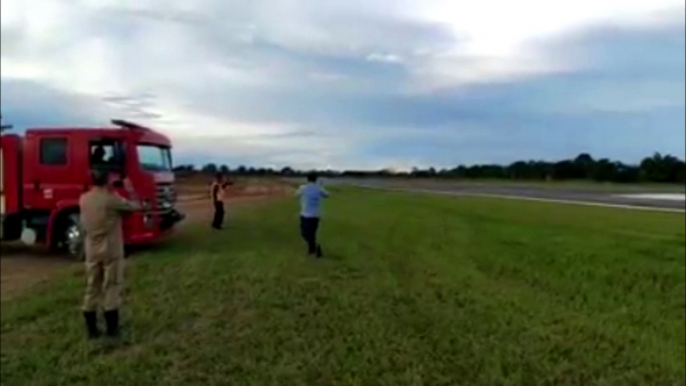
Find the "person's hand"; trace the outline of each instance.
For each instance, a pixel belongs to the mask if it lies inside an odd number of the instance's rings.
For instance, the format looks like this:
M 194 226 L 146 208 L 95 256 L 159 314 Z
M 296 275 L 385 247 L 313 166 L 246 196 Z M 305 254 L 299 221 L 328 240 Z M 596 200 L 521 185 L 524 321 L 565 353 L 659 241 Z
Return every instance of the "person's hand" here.
M 123 186 L 126 192 L 130 194 L 136 193 L 135 192 L 131 181 L 128 177 L 123 179 Z
M 128 195 L 130 200 L 138 202 L 139 200 L 132 183 L 130 179 L 128 177 L 123 180 L 124 189 Z

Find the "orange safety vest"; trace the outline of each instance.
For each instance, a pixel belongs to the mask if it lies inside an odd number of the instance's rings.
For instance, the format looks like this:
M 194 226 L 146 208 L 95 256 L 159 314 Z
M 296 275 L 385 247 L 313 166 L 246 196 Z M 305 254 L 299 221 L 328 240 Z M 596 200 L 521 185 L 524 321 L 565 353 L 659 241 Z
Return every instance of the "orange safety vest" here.
M 224 202 L 224 189 L 223 184 L 220 184 L 216 182 L 213 182 L 210 188 L 210 196 L 213 200 L 214 198 L 214 192 L 215 186 L 217 189 L 217 195 L 216 200 L 220 202 Z

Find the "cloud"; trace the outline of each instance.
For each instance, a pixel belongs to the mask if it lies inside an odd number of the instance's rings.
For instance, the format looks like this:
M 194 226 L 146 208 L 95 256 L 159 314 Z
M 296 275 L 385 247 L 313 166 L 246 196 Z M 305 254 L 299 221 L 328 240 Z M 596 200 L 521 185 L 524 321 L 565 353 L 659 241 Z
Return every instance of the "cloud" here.
M 57 125 L 72 126 L 84 126 L 102 124 L 101 116 L 107 114 L 107 107 L 99 103 L 99 99 L 81 95 L 68 93 L 48 87 L 41 83 L 28 80 L 7 80 L 3 79 L 1 84 L 0 103 L 2 103 L 3 119 L 13 124 L 15 128 L 21 130 L 28 126 L 36 127 Z
M 630 161 L 654 151 L 684 154 L 684 4 L 674 1 L 580 1 L 563 3 L 526 0 L 518 3 L 490 0 L 477 2 L 419 1 L 259 1 L 247 2 L 209 0 L 172 4 L 160 0 L 126 1 L 7 0 L 2 2 L 1 79 L 3 116 L 17 125 L 102 125 L 115 116 L 155 126 L 173 138 L 177 162 L 217 162 L 300 167 L 402 167 L 510 160 L 535 157 L 558 158 L 586 150 Z
M 401 63 L 403 60 L 400 56 L 392 54 L 372 53 L 367 56 L 367 60 L 372 61 L 384 62 L 389 63 Z

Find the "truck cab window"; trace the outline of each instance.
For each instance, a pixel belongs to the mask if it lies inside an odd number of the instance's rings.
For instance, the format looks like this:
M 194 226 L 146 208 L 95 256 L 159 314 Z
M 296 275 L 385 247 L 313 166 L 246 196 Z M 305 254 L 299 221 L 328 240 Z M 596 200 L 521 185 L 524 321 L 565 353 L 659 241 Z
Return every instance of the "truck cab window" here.
M 140 165 L 143 170 L 155 172 L 168 172 L 172 170 L 172 163 L 170 149 L 167 147 L 148 144 L 137 144 L 137 151 Z
M 40 140 L 40 163 L 44 165 L 67 165 L 67 140 L 64 138 L 46 138 Z
M 117 168 L 121 166 L 122 158 L 120 154 L 121 148 L 115 141 L 99 141 L 95 142 L 90 142 L 89 157 L 91 167 Z

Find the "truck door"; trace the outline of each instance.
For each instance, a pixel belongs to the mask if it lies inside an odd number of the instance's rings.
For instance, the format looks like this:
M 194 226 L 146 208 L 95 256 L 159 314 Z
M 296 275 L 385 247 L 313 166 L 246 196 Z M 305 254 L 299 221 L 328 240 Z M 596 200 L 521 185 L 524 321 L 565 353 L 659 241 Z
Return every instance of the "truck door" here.
M 83 177 L 78 171 L 79 156 L 78 152 L 72 151 L 78 145 L 77 138 L 59 133 L 52 134 L 43 133 L 39 134 L 27 134 L 27 143 L 24 170 L 24 178 L 25 206 L 29 209 L 50 211 L 56 208 L 59 202 L 77 202 L 80 195 L 83 191 Z

